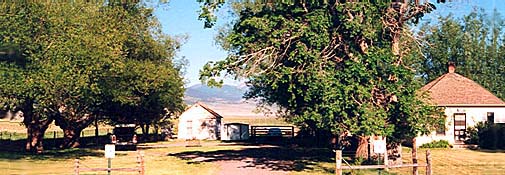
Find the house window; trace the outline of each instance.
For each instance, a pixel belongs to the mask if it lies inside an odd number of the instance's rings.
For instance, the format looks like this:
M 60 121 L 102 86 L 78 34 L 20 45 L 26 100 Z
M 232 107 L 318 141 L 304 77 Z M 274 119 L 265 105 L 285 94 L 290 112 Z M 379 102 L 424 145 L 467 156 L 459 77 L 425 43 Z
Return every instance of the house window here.
M 192 132 L 193 128 L 192 130 L 192 124 L 193 126 L 192 120 L 188 120 L 187 123 L 187 133 L 189 137 L 193 137 L 192 134 L 193 136 Z
M 494 112 L 487 112 L 487 122 L 490 124 L 494 123 Z

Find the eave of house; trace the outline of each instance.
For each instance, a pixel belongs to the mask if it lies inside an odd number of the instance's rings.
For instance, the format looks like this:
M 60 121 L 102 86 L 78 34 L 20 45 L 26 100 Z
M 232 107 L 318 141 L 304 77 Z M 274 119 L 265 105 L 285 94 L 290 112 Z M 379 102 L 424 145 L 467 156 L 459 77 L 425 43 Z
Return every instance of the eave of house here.
M 436 106 L 443 107 L 505 107 L 505 104 L 439 104 Z

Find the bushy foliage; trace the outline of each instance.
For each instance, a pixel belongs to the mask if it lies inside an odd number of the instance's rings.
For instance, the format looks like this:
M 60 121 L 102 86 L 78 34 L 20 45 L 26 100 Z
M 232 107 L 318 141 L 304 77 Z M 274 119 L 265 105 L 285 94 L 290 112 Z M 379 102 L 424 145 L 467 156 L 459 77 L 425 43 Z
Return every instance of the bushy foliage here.
M 429 143 L 426 143 L 420 146 L 422 148 L 450 148 L 451 146 L 448 141 L 444 140 L 441 140 L 437 141 L 433 141 Z
M 474 127 L 470 129 L 467 130 L 471 131 L 469 133 L 470 139 L 465 143 L 478 144 L 480 148 L 487 149 L 505 149 L 505 125 L 501 124 L 497 124 L 484 122 L 480 122 Z
M 467 141 L 466 139 L 465 142 L 467 144 L 478 144 L 479 140 L 479 129 L 477 128 L 482 128 L 484 123 L 480 122 L 473 127 L 469 127 L 466 129 L 466 133 L 468 137 Z

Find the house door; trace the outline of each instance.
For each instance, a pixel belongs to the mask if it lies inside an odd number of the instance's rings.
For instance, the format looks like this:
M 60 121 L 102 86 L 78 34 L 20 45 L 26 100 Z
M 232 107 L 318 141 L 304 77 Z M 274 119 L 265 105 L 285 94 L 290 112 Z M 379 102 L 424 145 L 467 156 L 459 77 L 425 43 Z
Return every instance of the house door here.
M 462 141 L 466 140 L 466 114 L 464 113 L 455 113 L 454 116 L 454 133 L 455 141 Z

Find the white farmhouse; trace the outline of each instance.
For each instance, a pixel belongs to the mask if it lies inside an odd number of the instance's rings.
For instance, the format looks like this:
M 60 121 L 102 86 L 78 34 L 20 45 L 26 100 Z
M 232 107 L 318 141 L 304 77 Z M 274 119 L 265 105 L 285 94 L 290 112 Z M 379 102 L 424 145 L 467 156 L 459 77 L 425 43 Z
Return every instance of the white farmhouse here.
M 201 102 L 197 102 L 197 103 L 188 108 L 179 118 L 178 131 L 178 139 L 184 139 L 213 140 L 219 140 L 222 116 L 217 113 Z
M 448 67 L 448 72 L 421 88 L 422 91 L 428 91 L 432 101 L 437 105 L 445 108 L 446 121 L 445 128 L 440 128 L 426 136 L 417 137 L 416 142 L 417 146 L 436 140 L 446 140 L 453 145 L 464 144 L 463 142 L 467 137 L 465 132 L 467 128 L 473 126 L 479 122 L 488 121 L 496 123 L 505 123 L 505 102 L 500 99 L 474 81 L 456 73 L 454 64 L 450 63 Z

